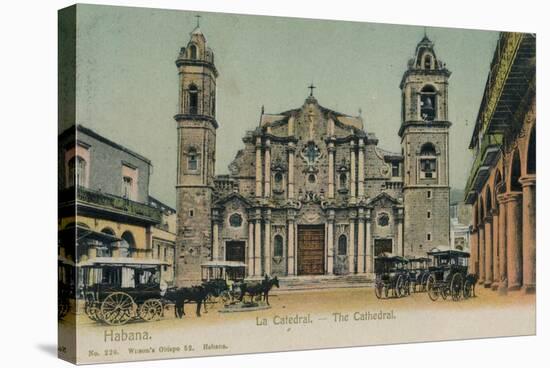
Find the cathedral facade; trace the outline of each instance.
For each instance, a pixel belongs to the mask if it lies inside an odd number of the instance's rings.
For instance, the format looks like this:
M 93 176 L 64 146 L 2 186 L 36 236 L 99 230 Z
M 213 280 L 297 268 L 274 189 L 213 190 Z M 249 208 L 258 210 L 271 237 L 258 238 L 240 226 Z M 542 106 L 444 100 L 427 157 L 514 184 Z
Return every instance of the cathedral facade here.
M 243 146 L 229 166 L 229 175 L 215 175 L 217 121 L 215 107 L 217 70 L 214 63 L 214 53 L 208 46 L 204 35 L 198 27 L 192 32 L 187 46 L 182 48 L 176 62 L 179 78 L 179 110 L 176 116 L 178 144 L 177 189 L 177 211 L 178 219 L 176 268 L 178 285 L 194 284 L 201 280 L 201 265 L 211 262 L 233 262 L 244 266 L 244 278 L 259 278 L 266 274 L 287 277 L 322 275 L 373 275 L 375 257 L 382 253 L 407 256 L 424 256 L 433 247 L 449 245 L 449 224 L 448 131 L 451 124 L 447 118 L 447 90 L 450 73 L 436 56 L 432 42 L 425 36 L 420 42 L 401 80 L 402 100 L 402 122 L 398 134 L 401 139 L 402 152 L 392 153 L 379 147 L 379 141 L 360 116 L 351 116 L 322 106 L 311 91 L 301 106 L 277 114 L 262 112 L 258 128 L 244 133 Z

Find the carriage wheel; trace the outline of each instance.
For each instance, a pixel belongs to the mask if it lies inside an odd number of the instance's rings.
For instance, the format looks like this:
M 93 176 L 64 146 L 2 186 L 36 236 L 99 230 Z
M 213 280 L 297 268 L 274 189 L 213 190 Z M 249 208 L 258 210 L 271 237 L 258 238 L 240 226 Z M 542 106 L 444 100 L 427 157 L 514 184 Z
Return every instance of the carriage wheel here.
M 158 320 L 162 317 L 163 311 L 163 306 L 162 302 L 158 299 L 148 299 L 140 306 L 139 311 L 139 317 L 146 321 L 154 321 Z
M 472 295 L 472 285 L 471 281 L 467 280 L 464 283 L 463 291 L 463 295 L 464 299 L 467 299 L 471 297 Z
M 449 291 L 450 291 L 449 287 L 445 284 L 440 289 L 440 293 L 443 300 L 446 300 L 449 295 Z
M 422 292 L 425 292 L 427 289 L 427 283 L 429 276 L 430 275 L 426 273 L 422 276 L 420 288 Z
M 410 296 L 411 294 L 411 284 L 410 280 L 407 279 L 405 282 L 404 286 L 405 288 L 405 294 L 406 296 Z
M 85 313 L 92 321 L 96 322 L 102 318 L 99 318 L 100 313 L 100 309 L 98 307 L 95 302 L 86 302 L 84 309 Z
M 375 294 L 378 299 L 381 299 L 382 297 L 384 287 L 383 283 L 379 282 L 375 284 Z
M 426 289 L 428 293 L 429 298 L 433 301 L 436 301 L 439 297 L 439 289 L 436 285 L 436 281 L 434 276 L 430 274 L 426 283 Z
M 102 303 L 100 311 L 101 312 L 102 320 L 109 325 L 122 325 L 128 322 L 128 321 L 134 314 L 136 306 L 131 296 L 123 292 L 116 292 L 108 295 Z
M 461 274 L 459 273 L 455 273 L 452 278 L 450 288 L 450 293 L 453 301 L 459 301 L 460 299 L 463 288 L 463 278 Z
M 58 320 L 61 320 L 66 316 L 70 309 L 70 305 L 68 300 L 66 300 L 58 299 Z

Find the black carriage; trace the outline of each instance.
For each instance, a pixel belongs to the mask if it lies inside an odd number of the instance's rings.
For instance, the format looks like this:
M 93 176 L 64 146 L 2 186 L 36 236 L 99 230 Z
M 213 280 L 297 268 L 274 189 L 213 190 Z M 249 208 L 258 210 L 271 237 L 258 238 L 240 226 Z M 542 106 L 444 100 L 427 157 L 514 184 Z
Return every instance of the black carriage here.
M 217 291 L 213 294 L 209 294 L 207 302 L 216 302 L 217 297 L 225 304 L 231 303 L 239 300 L 241 293 L 239 286 L 244 280 L 247 265 L 243 262 L 233 261 L 210 261 L 201 264 L 201 269 L 203 285 L 208 284 L 212 285 L 212 289 Z
M 71 299 L 73 302 L 75 298 L 74 271 L 74 262 L 70 258 L 66 258 L 64 254 L 60 254 L 58 257 L 58 320 L 63 320 L 71 309 Z
M 412 292 L 425 292 L 427 283 L 430 273 L 429 266 L 431 263 L 431 259 L 427 257 L 419 257 L 415 258 L 409 258 L 408 269 L 409 267 L 409 273 L 410 287 Z
M 146 321 L 152 321 L 160 319 L 164 314 L 165 301 L 162 297 L 166 290 L 166 286 L 161 280 L 162 267 L 166 262 L 150 259 L 98 257 L 81 263 L 83 285 L 82 291 L 85 302 L 85 312 L 90 319 L 112 325 L 123 325 L 132 320 L 140 319 Z
M 410 284 L 409 273 L 407 267 L 408 261 L 406 258 L 398 256 L 393 256 L 386 254 L 381 254 L 375 258 L 375 272 L 376 276 L 375 283 L 375 293 L 378 299 L 390 297 L 390 293 L 392 297 L 403 297 L 410 294 Z
M 431 300 L 435 301 L 441 296 L 443 300 L 450 296 L 455 302 L 462 298 L 466 299 L 470 297 L 473 291 L 472 278 L 468 273 L 468 262 L 470 255 L 469 253 L 457 250 L 436 250 L 428 252 L 428 256 L 433 257 L 433 265 L 429 267 L 430 273 L 426 286 L 427 292 Z

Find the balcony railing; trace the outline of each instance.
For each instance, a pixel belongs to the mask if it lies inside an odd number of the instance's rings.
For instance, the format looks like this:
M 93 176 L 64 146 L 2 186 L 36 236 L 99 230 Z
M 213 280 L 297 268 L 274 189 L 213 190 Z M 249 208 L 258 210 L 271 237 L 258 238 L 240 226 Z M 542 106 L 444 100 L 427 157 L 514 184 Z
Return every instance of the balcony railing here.
M 82 187 L 78 187 L 76 192 L 77 204 L 84 203 L 102 207 L 108 210 L 112 210 L 125 213 L 131 216 L 144 217 L 154 222 L 161 223 L 161 211 L 148 205 L 121 197 L 92 190 Z
M 474 160 L 467 183 L 465 192 L 467 196 L 467 202 L 471 202 L 468 195 L 471 191 L 478 191 L 484 183 L 488 174 L 489 169 L 495 162 L 498 157 L 503 140 L 503 135 L 499 133 L 500 134 L 487 134 L 483 136 L 477 148 L 477 153 Z
M 217 176 L 214 181 L 216 190 L 218 191 L 225 192 L 229 192 L 233 191 L 237 189 L 237 184 L 235 180 L 234 179 L 227 176 Z

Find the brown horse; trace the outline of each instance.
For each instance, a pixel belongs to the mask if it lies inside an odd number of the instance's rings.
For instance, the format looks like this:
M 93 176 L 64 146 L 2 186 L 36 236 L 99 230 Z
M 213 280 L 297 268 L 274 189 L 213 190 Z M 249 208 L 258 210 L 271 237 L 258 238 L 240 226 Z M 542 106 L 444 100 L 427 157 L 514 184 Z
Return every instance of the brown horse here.
M 201 316 L 200 312 L 201 306 L 204 302 L 208 295 L 206 288 L 202 286 L 192 286 L 190 287 L 174 288 L 166 290 L 165 298 L 175 303 L 175 316 L 181 319 L 185 315 L 184 306 L 186 302 L 191 303 L 196 303 L 196 314 L 199 318 Z
M 240 299 L 241 303 L 247 293 L 251 298 L 251 303 L 256 296 L 261 296 L 266 302 L 269 306 L 269 293 L 273 286 L 279 287 L 279 281 L 277 276 L 270 279 L 267 274 L 261 283 L 252 283 L 254 284 L 241 283 L 240 286 L 241 294 Z
M 218 297 L 223 291 L 229 289 L 225 281 L 226 280 L 214 280 L 205 282 L 201 286 L 196 286 L 168 289 L 164 298 L 174 302 L 175 304 L 175 316 L 181 319 L 185 314 L 184 307 L 185 303 L 197 303 L 196 314 L 199 318 L 201 315 L 200 310 L 202 304 L 204 307 L 204 312 L 207 313 L 206 304 L 206 299 L 210 296 Z

